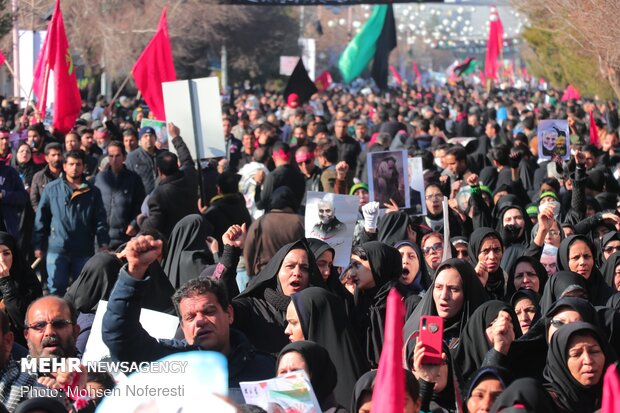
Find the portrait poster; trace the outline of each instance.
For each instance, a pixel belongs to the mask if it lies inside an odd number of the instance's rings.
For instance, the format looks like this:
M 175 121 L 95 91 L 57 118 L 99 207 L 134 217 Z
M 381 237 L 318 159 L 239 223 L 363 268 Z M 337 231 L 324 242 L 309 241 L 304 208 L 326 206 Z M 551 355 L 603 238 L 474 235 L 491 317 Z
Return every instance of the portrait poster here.
M 269 413 L 291 412 L 304 413 L 314 413 L 322 411 L 308 377 L 304 370 L 298 370 L 286 374 L 282 376 L 267 380 L 252 382 L 240 382 L 240 387 L 246 403 L 255 405 L 260 407 Z
M 142 119 L 141 124 L 141 128 L 146 126 L 151 127 L 155 130 L 156 134 L 156 147 L 159 149 L 168 149 L 168 140 L 167 127 L 166 122 L 157 120 L 149 119 Z
M 305 216 L 305 237 L 310 238 L 317 238 L 329 244 L 335 251 L 333 266 L 343 267 L 349 265 L 353 237 L 359 205 L 359 200 L 358 196 L 340 195 L 331 193 L 315 192 L 307 192 L 307 198 Z
M 567 120 L 560 120 L 546 119 L 539 122 L 537 130 L 538 144 L 538 155 L 540 160 L 550 160 L 557 157 L 563 160 L 570 160 L 570 136 L 568 122 Z
M 410 201 L 411 207 L 410 207 L 414 214 L 419 215 L 427 215 L 427 210 L 424 196 L 425 192 L 422 159 L 421 157 L 415 157 L 413 158 L 408 158 L 409 189 L 410 195 Z
M 409 187 L 408 170 L 407 151 L 401 150 L 398 151 L 372 152 L 368 154 L 367 162 L 368 168 L 369 196 L 370 201 L 375 201 L 380 203 L 380 208 L 385 208 L 385 204 L 389 204 L 391 199 L 401 208 L 410 208 L 410 191 L 405 189 Z

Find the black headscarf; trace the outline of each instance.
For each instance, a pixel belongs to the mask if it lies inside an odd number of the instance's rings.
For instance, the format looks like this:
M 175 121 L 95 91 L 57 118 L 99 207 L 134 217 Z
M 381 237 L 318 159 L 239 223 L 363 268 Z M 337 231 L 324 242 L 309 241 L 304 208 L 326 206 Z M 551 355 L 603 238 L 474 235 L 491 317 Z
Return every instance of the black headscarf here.
M 465 393 L 465 404 L 469 399 L 473 391 L 477 385 L 485 379 L 492 378 L 499 380 L 505 390 L 511 383 L 513 379 L 512 374 L 507 370 L 501 367 L 493 366 L 480 367 L 476 372 L 474 372 L 469 381 Z
M 500 243 L 502 250 L 505 250 L 502 238 L 499 233 L 491 228 L 482 227 L 475 230 L 470 236 L 469 253 L 473 268 L 478 264 L 478 257 L 482 248 L 483 241 L 488 237 L 497 239 Z M 499 268 L 494 272 L 489 274 L 488 280 L 485 289 L 491 298 L 502 300 L 505 296 L 506 285 L 505 287 L 504 272 L 500 264 Z
M 480 367 L 490 347 L 487 341 L 486 330 L 497 317 L 500 311 L 506 311 L 511 317 L 515 335 L 515 339 L 521 336 L 521 330 L 519 322 L 513 308 L 504 302 L 497 300 L 492 300 L 484 303 L 473 312 L 466 324 L 464 329 L 461 334 L 459 346 L 456 349 L 454 361 L 456 365 L 461 373 L 463 380 L 468 381 L 473 373 Z
M 250 280 L 246 289 L 238 296 L 239 298 L 250 297 L 265 299 L 279 309 L 284 304 L 284 312 L 289 301 L 289 297 L 284 296 L 281 285 L 278 280 L 278 275 L 283 262 L 287 254 L 294 249 L 300 249 L 305 250 L 308 256 L 309 270 L 309 286 L 324 286 L 322 278 L 316 265 L 315 257 L 310 248 L 306 239 L 303 238 L 297 241 L 284 245 L 278 251 L 261 270 L 257 275 Z M 283 302 L 275 302 L 274 300 L 278 301 L 283 300 Z
M 105 253 L 97 253 L 87 261 L 79 276 L 68 289 L 64 297 L 67 301 L 71 302 L 80 313 L 96 313 L 99 300 L 108 300 L 119 274 L 123 262 L 117 258 L 115 254 Z M 148 282 L 146 292 L 142 300 L 142 307 L 170 314 L 176 314 L 171 298 L 174 293 L 174 289 L 161 270 L 156 271 L 153 263 L 148 270 Z
M 596 249 L 593 244 L 586 236 L 580 235 L 574 235 L 564 239 L 559 247 L 557 261 L 558 270 L 570 270 L 569 265 L 569 251 L 572 244 L 577 241 L 582 241 L 586 243 L 591 251 L 594 263 L 592 268 L 590 277 L 586 281 L 589 298 L 590 302 L 594 305 L 605 305 L 609 298 L 613 295 L 614 291 L 604 280 L 596 264 Z
M 444 340 L 450 341 L 451 339 L 459 337 L 467 321 L 476 308 L 489 300 L 488 295 L 474 271 L 473 266 L 458 259 L 449 259 L 440 264 L 435 274 L 437 274 L 444 269 L 451 267 L 456 269 L 461 276 L 464 298 L 463 306 L 459 314 L 451 320 L 444 320 Z M 419 330 L 420 319 L 422 315 L 437 315 L 437 311 L 433 297 L 433 293 L 435 281 L 433 281 L 428 291 L 411 316 L 407 320 L 403 329 L 405 340 L 414 332 Z
M 615 276 L 615 271 L 617 266 L 620 265 L 620 251 L 614 253 L 610 256 L 608 258 L 603 265 L 601 271 L 603 275 L 605 282 L 615 290 L 617 289 L 614 282 Z
M 566 412 L 591 412 L 600 408 L 604 372 L 607 366 L 615 361 L 610 354 L 607 343 L 602 332 L 598 328 L 591 324 L 583 322 L 575 322 L 564 326 L 554 333 L 547 354 L 547 363 L 543 373 L 545 389 L 555 394 L 555 403 Z M 586 333 L 594 337 L 599 343 L 605 355 L 605 367 L 602 372 L 600 383 L 590 388 L 586 388 L 574 379 L 567 365 L 568 355 L 569 350 L 568 346 L 570 338 L 577 333 Z
M 5 245 L 11 250 L 12 256 L 12 264 L 9 273 L 11 275 L 3 280 L 12 292 L 11 297 L 4 297 L 0 291 L 0 299 L 4 300 L 5 310 L 9 317 L 11 322 L 11 328 L 14 333 L 15 339 L 19 344 L 26 344 L 23 333 L 24 321 L 27 309 L 31 302 L 42 296 L 42 291 L 41 284 L 31 267 L 27 263 L 24 256 L 17 245 L 15 238 L 8 233 L 4 232 L 0 232 L 0 245 Z
M 377 240 L 391 246 L 400 241 L 407 239 L 407 228 L 409 224 L 409 217 L 406 212 L 398 211 L 399 212 L 390 213 L 383 216 L 380 220 L 378 224 Z
M 298 202 L 293 191 L 290 187 L 286 186 L 281 186 L 275 189 L 274 189 L 269 199 L 269 204 L 266 212 L 273 210 L 279 210 L 290 209 L 296 211 L 298 207 Z
M 495 413 L 504 412 L 517 405 L 524 407 L 519 407 L 519 412 L 528 413 L 551 412 L 555 411 L 555 407 L 549 394 L 538 380 L 529 377 L 516 380 L 509 385 L 498 397 L 491 408 L 490 413 Z
M 368 393 L 372 394 L 377 373 L 377 370 L 373 370 L 368 372 L 361 376 L 355 384 L 354 391 L 353 390 L 350 406 L 350 413 L 357 413 L 359 410 L 361 401 L 363 396 Z M 419 396 L 417 389 L 418 389 L 415 376 L 408 370 L 404 370 L 405 376 L 405 389 L 412 399 L 413 400 L 417 400 Z M 376 407 L 372 410 L 378 409 Z
M 527 244 L 527 239 L 530 233 L 531 235 L 532 224 L 524 207 L 517 196 L 511 194 L 501 198 L 496 205 L 496 211 L 497 223 L 496 230 L 501 235 L 506 247 L 513 244 Z M 521 235 L 509 233 L 503 224 L 503 216 L 510 209 L 519 209 L 524 219 L 524 227 Z
M 326 403 L 334 390 L 338 380 L 338 373 L 326 349 L 317 343 L 310 341 L 299 341 L 288 344 L 280 352 L 275 366 L 279 366 L 280 360 L 286 353 L 293 352 L 299 353 L 305 361 L 309 374 L 311 384 L 322 410 L 326 410 L 332 406 L 327 406 Z
M 322 346 L 328 351 L 337 369 L 339 376 L 334 392 L 335 397 L 338 403 L 346 405 L 350 399 L 354 385 L 359 377 L 368 370 L 365 358 L 357 341 L 351 325 L 347 319 L 343 303 L 338 297 L 322 288 L 310 287 L 296 294 L 291 297 L 298 315 L 304 337 L 307 340 L 313 341 Z
M 603 266 L 605 262 L 604 253 L 604 248 L 606 244 L 613 240 L 620 241 L 620 233 L 614 231 L 610 231 L 603 236 L 600 240 L 598 247 L 598 262 L 600 266 Z
M 538 277 L 539 281 L 539 291 L 536 292 L 540 295 L 542 295 L 546 284 L 548 279 L 548 275 L 546 270 L 542 264 L 541 264 L 540 260 L 530 256 L 522 256 L 515 260 L 513 267 L 509 270 L 506 291 L 506 297 L 510 297 L 514 294 L 516 290 L 514 284 L 514 278 L 516 270 L 517 265 L 522 262 L 527 262 L 531 264 Z
M 208 235 L 208 227 L 203 217 L 197 214 L 193 214 L 185 217 L 176 224 L 171 234 L 168 253 L 163 263 L 163 269 L 168 276 L 173 287 L 177 289 L 189 281 L 198 277 L 206 266 L 214 263 L 213 257 L 207 246 L 206 241 Z
M 514 309 L 518 301 L 525 298 L 529 299 L 535 306 L 536 312 L 531 324 L 530 329 L 542 316 L 540 304 L 540 296 L 535 292 L 531 290 L 525 289 L 519 289 L 511 296 L 510 303 L 513 308 Z
M 419 266 L 418 273 L 413 283 L 407 287 L 415 293 L 419 293 L 427 290 L 432 282 L 424 256 L 421 251 L 419 246 L 415 243 L 410 241 L 400 241 L 395 244 L 394 248 L 398 249 L 404 246 L 408 246 L 412 248 L 416 254 L 418 258 Z
M 587 294 L 587 286 L 585 278 L 578 274 L 570 271 L 560 271 L 550 278 L 542 295 L 540 303 L 542 314 L 546 313 L 556 301 L 560 299 L 565 293 L 579 289 L 581 289 Z
M 340 297 L 344 300 L 352 303 L 352 296 L 344 287 L 340 281 L 338 271 L 332 266 L 328 279 L 323 282 L 324 287 Z M 318 260 L 321 255 L 327 251 L 331 251 L 335 259 L 335 250 L 327 243 L 321 240 L 314 238 L 308 238 L 307 241 L 310 249 L 315 259 Z

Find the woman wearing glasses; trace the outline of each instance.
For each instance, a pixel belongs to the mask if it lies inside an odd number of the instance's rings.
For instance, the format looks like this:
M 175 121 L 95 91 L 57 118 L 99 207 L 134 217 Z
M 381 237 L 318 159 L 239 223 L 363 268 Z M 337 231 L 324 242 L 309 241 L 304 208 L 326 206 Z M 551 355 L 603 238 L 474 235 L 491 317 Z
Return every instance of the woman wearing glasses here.
M 424 256 L 425 262 L 429 269 L 429 273 L 434 274 L 441 262 L 443 254 L 444 243 L 442 234 L 437 232 L 433 232 L 426 235 L 422 238 L 421 245 L 421 249 Z
M 613 231 L 606 234 L 601 238 L 600 243 L 600 247 L 599 262 L 602 267 L 610 256 L 616 252 L 620 251 L 620 233 Z

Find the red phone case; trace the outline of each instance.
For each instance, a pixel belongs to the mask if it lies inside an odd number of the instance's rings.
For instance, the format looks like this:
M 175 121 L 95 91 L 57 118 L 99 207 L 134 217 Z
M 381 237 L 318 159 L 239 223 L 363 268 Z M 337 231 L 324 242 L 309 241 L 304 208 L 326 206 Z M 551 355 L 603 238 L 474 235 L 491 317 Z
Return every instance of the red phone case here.
M 442 364 L 442 358 L 443 324 L 443 319 L 438 316 L 422 316 L 420 320 L 420 332 L 419 339 L 425 348 L 425 354 L 422 360 L 422 364 Z

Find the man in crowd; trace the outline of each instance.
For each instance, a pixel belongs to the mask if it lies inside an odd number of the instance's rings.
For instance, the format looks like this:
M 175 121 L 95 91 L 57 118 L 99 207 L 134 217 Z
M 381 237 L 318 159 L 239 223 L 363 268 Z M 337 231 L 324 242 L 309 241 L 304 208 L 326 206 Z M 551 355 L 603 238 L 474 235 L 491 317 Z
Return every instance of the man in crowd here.
M 153 361 L 174 353 L 191 350 L 206 350 L 220 352 L 228 358 L 229 387 L 238 388 L 240 381 L 250 381 L 271 378 L 276 370 L 272 356 L 258 352 L 241 332 L 230 328 L 234 318 L 233 309 L 228 299 L 225 286 L 218 281 L 206 278 L 200 278 L 189 281 L 176 292 L 173 299 L 179 318 L 184 340 L 156 340 L 143 329 L 139 321 L 141 305 L 145 290 L 149 280 L 147 269 L 162 253 L 162 242 L 154 240 L 151 236 L 140 236 L 129 241 L 126 249 L 127 265 L 121 269 L 117 283 L 110 297 L 102 328 L 103 339 L 114 359 L 122 361 L 137 362 Z
M 53 142 L 46 145 L 45 152 L 46 165 L 44 169 L 34 174 L 30 190 L 30 198 L 32 206 L 36 212 L 43 191 L 47 184 L 56 179 L 61 175 L 64 158 L 61 144 Z
M 86 262 L 94 253 L 95 235 L 100 249 L 107 250 L 110 241 L 105 210 L 99 189 L 90 184 L 84 176 L 85 153 L 80 150 L 73 150 L 65 155 L 62 178 L 51 182 L 43 191 L 36 214 L 33 238 L 35 257 L 42 257 L 46 251 L 49 293 L 63 295 L 71 280 L 75 280 Z
M 139 132 L 139 136 L 140 148 L 128 153 L 125 164 L 128 169 L 138 174 L 142 180 L 146 194 L 150 194 L 155 187 L 157 175 L 157 169 L 155 160 L 158 154 L 163 152 L 155 147 L 156 138 L 156 131 L 151 127 L 142 127 Z
M 144 187 L 140 178 L 136 173 L 127 169 L 124 164 L 125 154 L 123 144 L 113 140 L 107 147 L 109 164 L 105 170 L 98 174 L 95 180 L 95 185 L 101 192 L 103 202 L 108 218 L 110 240 L 110 248 L 115 249 L 129 240 L 129 237 L 136 235 L 138 226 L 136 220 L 141 210 L 141 206 L 145 196 Z

